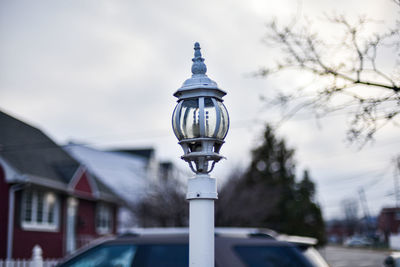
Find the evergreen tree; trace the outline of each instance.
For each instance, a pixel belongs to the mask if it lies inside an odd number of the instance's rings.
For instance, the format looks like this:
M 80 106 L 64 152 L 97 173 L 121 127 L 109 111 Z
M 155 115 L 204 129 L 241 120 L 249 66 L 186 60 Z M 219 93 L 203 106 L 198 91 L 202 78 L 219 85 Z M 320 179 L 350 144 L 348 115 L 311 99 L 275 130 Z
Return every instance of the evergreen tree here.
M 284 140 L 276 137 L 272 127 L 267 125 L 263 137 L 263 143 L 252 151 L 252 159 L 247 170 L 243 172 L 235 171 L 233 176 L 227 181 L 220 192 L 216 212 L 216 224 L 220 226 L 265 227 L 273 229 L 286 234 L 316 237 L 320 243 L 324 243 L 324 225 L 320 208 L 315 200 L 315 187 L 306 170 L 301 181 L 296 183 L 294 150 L 287 148 Z

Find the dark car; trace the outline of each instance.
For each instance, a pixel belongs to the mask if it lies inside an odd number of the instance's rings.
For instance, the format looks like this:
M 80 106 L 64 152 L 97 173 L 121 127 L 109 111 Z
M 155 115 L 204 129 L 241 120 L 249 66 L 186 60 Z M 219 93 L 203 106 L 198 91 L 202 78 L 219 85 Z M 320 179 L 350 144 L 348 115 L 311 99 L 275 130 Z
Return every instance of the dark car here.
M 189 263 L 188 230 L 184 229 L 158 228 L 160 229 L 148 229 L 136 230 L 130 233 L 98 242 L 90 247 L 79 251 L 59 264 L 58 267 L 90 267 L 94 266 L 105 267 L 187 267 Z M 217 229 L 215 233 L 215 267 L 243 267 L 247 266 L 256 267 L 292 267 L 311 267 L 315 266 L 322 267 L 328 266 L 313 246 L 315 239 L 280 235 L 270 230 L 248 229 Z

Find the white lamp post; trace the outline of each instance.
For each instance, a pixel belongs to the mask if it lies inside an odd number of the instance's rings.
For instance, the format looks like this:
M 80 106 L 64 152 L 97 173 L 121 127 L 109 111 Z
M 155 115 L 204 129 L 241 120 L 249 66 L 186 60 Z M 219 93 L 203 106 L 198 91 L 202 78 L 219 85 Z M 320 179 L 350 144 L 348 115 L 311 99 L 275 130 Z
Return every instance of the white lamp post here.
M 229 127 L 229 117 L 226 109 L 222 102 L 222 97 L 227 93 L 220 89 L 217 84 L 206 75 L 207 68 L 201 55 L 199 43 L 195 43 L 192 70 L 192 77 L 186 80 L 181 87 L 173 95 L 178 98 L 178 103 L 174 111 L 172 119 L 173 130 L 185 154 L 181 158 L 188 163 L 195 176 L 189 179 L 188 184 L 187 198 L 190 204 L 189 225 L 189 267 L 214 267 L 214 201 L 217 197 L 217 188 L 215 179 L 208 175 L 214 167 L 215 163 L 224 158 L 219 153 Z

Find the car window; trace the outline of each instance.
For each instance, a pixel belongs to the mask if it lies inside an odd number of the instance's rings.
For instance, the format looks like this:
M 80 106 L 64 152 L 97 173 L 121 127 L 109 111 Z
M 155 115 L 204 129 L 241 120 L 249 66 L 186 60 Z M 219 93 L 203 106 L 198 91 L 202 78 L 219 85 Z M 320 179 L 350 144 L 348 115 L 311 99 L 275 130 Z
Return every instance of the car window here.
M 132 267 L 188 267 L 189 263 L 189 248 L 187 244 L 170 244 L 166 245 L 142 245 L 138 247 L 138 250 L 134 259 Z
M 134 245 L 121 245 L 105 244 L 94 248 L 59 266 L 62 267 L 92 267 L 96 266 L 103 267 L 161 267 L 188 267 L 189 263 L 189 249 L 187 244 L 156 244 Z
M 137 247 L 132 245 L 103 245 L 94 248 L 66 263 L 61 265 L 63 267 L 131 267 L 132 260 L 136 253 Z
M 313 267 L 304 257 L 300 252 L 293 247 L 289 246 L 235 246 L 234 249 L 235 252 L 247 267 Z

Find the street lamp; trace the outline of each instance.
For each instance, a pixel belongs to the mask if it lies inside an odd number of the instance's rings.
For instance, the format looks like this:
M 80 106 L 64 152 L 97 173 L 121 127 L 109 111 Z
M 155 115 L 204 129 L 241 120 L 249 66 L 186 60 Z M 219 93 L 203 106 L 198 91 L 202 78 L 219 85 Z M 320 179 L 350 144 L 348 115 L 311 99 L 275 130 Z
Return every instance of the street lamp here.
M 186 80 L 181 87 L 173 95 L 178 98 L 178 103 L 173 113 L 172 120 L 173 130 L 183 150 L 184 154 L 181 158 L 188 163 L 195 176 L 189 179 L 187 197 L 190 203 L 189 226 L 189 259 L 191 267 L 209 267 L 214 266 L 214 201 L 217 197 L 217 188 L 215 179 L 210 177 L 209 173 L 213 170 L 215 163 L 224 158 L 219 153 L 229 128 L 229 118 L 227 110 L 223 104 L 223 97 L 227 93 L 219 88 L 217 84 L 206 75 L 207 68 L 201 55 L 199 43 L 195 43 L 192 69 L 192 77 Z

